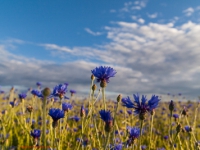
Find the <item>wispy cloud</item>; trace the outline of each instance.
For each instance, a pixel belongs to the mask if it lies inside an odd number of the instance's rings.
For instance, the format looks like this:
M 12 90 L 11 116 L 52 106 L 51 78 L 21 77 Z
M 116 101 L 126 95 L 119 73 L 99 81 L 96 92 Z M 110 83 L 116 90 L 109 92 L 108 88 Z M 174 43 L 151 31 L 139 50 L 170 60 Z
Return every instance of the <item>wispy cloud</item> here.
M 102 35 L 102 33 L 100 32 L 94 32 L 90 29 L 89 28 L 85 28 L 85 31 L 90 34 L 96 36 Z
M 157 18 L 158 14 L 159 13 L 155 13 L 151 14 L 147 13 L 147 16 L 150 18 Z
M 194 11 L 194 8 L 190 7 L 186 9 L 183 11 L 184 14 L 189 17 L 190 16 L 194 13 L 195 9 Z

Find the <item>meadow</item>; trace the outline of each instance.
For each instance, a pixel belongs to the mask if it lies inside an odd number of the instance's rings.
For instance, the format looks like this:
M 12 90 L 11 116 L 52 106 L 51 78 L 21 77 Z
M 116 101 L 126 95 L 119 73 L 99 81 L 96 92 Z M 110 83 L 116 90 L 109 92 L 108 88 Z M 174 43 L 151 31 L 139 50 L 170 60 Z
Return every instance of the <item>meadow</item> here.
M 116 95 L 116 99 L 112 100 L 106 98 L 106 88 L 108 84 L 112 84 L 112 79 L 117 73 L 113 68 L 100 66 L 91 71 L 91 85 L 88 89 L 88 97 L 81 99 L 76 99 L 76 90 L 69 90 L 71 86 L 67 83 L 57 84 L 52 90 L 49 88 L 41 88 L 41 83 L 37 82 L 37 89 L 30 89 L 25 93 L 21 93 L 12 87 L 10 91 L 1 91 L 0 98 L 1 107 L 0 120 L 0 150 L 17 150 L 30 149 L 34 150 L 38 149 L 51 150 L 200 150 L 198 139 L 200 138 L 200 120 L 198 115 L 199 101 L 181 101 L 182 94 L 173 95 L 168 94 L 163 101 L 161 96 L 154 95 L 147 97 L 141 93 L 130 93 L 130 95 Z

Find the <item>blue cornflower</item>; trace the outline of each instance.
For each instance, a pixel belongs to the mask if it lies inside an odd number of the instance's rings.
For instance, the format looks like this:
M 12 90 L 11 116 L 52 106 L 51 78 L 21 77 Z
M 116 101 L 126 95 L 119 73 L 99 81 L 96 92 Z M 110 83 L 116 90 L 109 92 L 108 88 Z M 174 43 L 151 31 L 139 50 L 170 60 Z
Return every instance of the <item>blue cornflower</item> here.
M 69 103 L 64 102 L 63 104 L 62 102 L 62 110 L 67 112 L 73 108 L 73 106 Z
M 112 118 L 111 113 L 108 109 L 108 111 L 104 110 L 100 110 L 99 113 L 101 117 L 101 118 L 105 123 L 105 130 L 106 132 L 110 132 L 112 130 L 113 122 L 113 116 Z
M 177 114 L 173 114 L 173 117 L 176 119 L 180 118 L 179 117 L 179 115 Z
M 109 150 L 122 150 L 123 146 L 121 143 L 119 144 L 115 145 Z
M 15 106 L 15 102 L 10 102 L 11 107 L 13 108 Z
M 42 85 L 41 82 L 36 82 L 36 84 L 38 87 Z
M 59 97 L 60 99 L 64 97 L 64 96 L 67 91 L 67 85 L 65 84 L 60 84 L 55 86 L 53 91 L 53 95 Z
M 163 137 L 165 140 L 168 140 L 169 136 L 168 137 L 167 135 Z
M 132 110 L 127 110 L 127 112 L 130 116 L 132 114 Z
M 72 116 L 74 117 L 69 118 L 76 121 L 77 122 L 81 119 L 77 116 Z
M 134 102 L 131 101 L 129 97 L 125 98 L 122 99 L 122 105 L 128 108 L 132 108 L 136 109 L 134 111 L 135 114 L 139 114 L 140 115 L 140 119 L 142 120 L 144 119 L 144 115 L 148 112 L 152 112 L 158 105 L 158 101 L 159 103 L 160 99 L 158 99 L 158 96 L 152 95 L 151 99 L 147 102 L 146 96 L 142 95 L 142 97 L 141 102 L 138 94 L 134 94 L 133 97 L 134 95 Z
M 85 109 L 83 105 L 82 104 L 80 112 L 80 116 L 83 117 L 85 116 Z
M 95 69 L 91 70 L 92 74 L 97 78 L 97 82 L 101 82 L 102 84 L 100 84 L 102 88 L 103 86 L 103 82 L 105 84 L 104 87 L 106 87 L 106 83 L 109 83 L 109 79 L 110 77 L 114 77 L 117 72 L 113 69 L 114 68 L 103 66 L 105 67 L 101 66 L 97 68 L 97 66 Z
M 34 139 L 38 139 L 40 137 L 41 133 L 42 132 L 38 129 L 34 129 L 36 130 L 31 131 L 31 135 Z
M 127 145 L 129 146 L 134 143 L 135 139 L 139 138 L 140 134 L 140 128 L 134 127 L 133 128 L 129 127 L 128 129 L 129 135 L 129 139 L 127 141 Z
M 184 127 L 186 132 L 191 132 L 192 130 L 192 128 L 190 126 L 186 126 Z
M 70 90 L 71 96 L 72 96 L 77 92 L 75 90 Z
M 144 150 L 148 147 L 146 145 L 142 145 L 141 148 L 143 150 Z
M 62 118 L 64 118 L 64 111 L 59 109 L 53 108 L 49 110 L 49 115 L 52 117 L 53 121 L 56 121 Z
M 40 91 L 36 90 L 32 90 L 31 93 L 33 96 L 38 96 L 38 98 L 41 94 L 42 95 Z
M 105 122 L 109 122 L 113 120 L 113 116 L 112 118 L 111 113 L 108 109 L 108 111 L 104 110 L 100 110 L 99 113 L 101 117 L 101 119 Z
M 20 100 L 25 99 L 27 95 L 23 93 L 18 95 Z

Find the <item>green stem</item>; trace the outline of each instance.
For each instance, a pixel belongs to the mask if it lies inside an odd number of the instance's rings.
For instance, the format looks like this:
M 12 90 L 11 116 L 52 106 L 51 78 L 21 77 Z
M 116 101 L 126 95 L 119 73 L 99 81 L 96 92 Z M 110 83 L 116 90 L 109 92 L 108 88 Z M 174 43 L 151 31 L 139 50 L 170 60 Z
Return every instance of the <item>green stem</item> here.
M 119 104 L 119 102 L 117 102 L 116 110 L 115 111 L 113 119 L 113 127 L 114 125 L 113 130 L 113 139 L 112 137 L 113 140 L 113 144 L 115 140 L 115 126 L 116 114 L 118 110 Z
M 149 150 L 151 149 L 151 141 L 152 135 L 153 123 L 154 115 L 151 115 L 151 120 L 150 129 L 150 133 L 149 146 Z
M 140 123 L 140 132 L 139 145 L 139 149 L 141 149 L 142 139 L 142 134 L 143 124 L 144 120 L 141 120 Z
M 105 111 L 106 109 L 106 105 L 105 92 L 105 88 L 102 88 L 102 94 L 104 106 Z
M 107 136 L 106 143 L 104 147 L 104 150 L 108 149 L 107 148 L 108 142 L 109 144 L 110 133 L 108 132 Z
M 43 146 L 46 147 L 46 103 L 47 99 L 48 98 L 44 97 L 43 102 L 43 139 L 42 143 L 43 141 Z

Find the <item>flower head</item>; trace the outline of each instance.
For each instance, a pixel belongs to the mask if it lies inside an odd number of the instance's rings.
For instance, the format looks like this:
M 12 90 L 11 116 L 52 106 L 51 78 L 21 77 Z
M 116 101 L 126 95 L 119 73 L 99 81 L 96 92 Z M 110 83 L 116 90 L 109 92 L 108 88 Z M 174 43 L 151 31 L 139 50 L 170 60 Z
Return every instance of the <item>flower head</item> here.
M 62 110 L 67 112 L 73 108 L 73 106 L 69 103 L 64 102 L 63 104 L 62 102 Z
M 171 115 L 176 119 L 180 118 L 179 117 L 179 116 L 180 115 L 176 114 Z
M 99 113 L 101 117 L 101 118 L 104 122 L 108 122 L 113 120 L 113 116 L 112 118 L 111 113 L 108 109 L 108 111 L 104 110 L 100 110 Z
M 31 131 L 30 135 L 31 133 L 31 135 L 34 139 L 38 139 L 40 137 L 41 133 L 42 132 L 38 129 L 34 129 L 36 130 Z
M 55 120 L 55 122 L 60 119 L 63 118 L 64 118 L 64 111 L 59 109 L 57 109 L 53 108 L 49 110 L 49 114 L 52 118 L 54 122 Z
M 101 118 L 105 123 L 105 130 L 106 132 L 110 132 L 112 130 L 113 122 L 113 116 L 112 118 L 111 113 L 108 109 L 108 111 L 104 110 L 100 110 L 102 111 L 99 111 L 99 115 L 100 113 Z
M 20 100 L 25 99 L 27 95 L 23 93 L 18 95 Z
M 41 92 L 37 90 L 32 90 L 31 93 L 33 96 L 37 96 L 41 95 Z
M 96 69 L 91 70 L 92 74 L 97 78 L 97 82 L 98 82 L 105 83 L 103 84 L 109 83 L 109 79 L 110 77 L 114 77 L 117 72 L 113 69 L 114 68 L 103 66 L 105 67 L 101 66 L 99 67 L 94 68 Z
M 129 127 L 128 130 L 129 134 L 129 138 L 127 142 L 128 147 L 129 146 L 134 143 L 135 139 L 139 138 L 140 134 L 140 128 L 134 127 L 133 128 Z
M 184 128 L 186 132 L 191 132 L 192 130 L 193 129 L 189 126 L 185 126 Z
M 55 86 L 53 91 L 53 95 L 59 97 L 59 98 L 63 98 L 65 94 L 67 91 L 67 85 L 65 84 L 60 84 L 56 86 Z
M 70 90 L 71 95 L 72 94 L 75 94 L 77 92 L 74 90 Z
M 80 116 L 83 117 L 85 116 L 85 109 L 83 105 L 82 104 L 80 112 Z
M 134 111 L 135 114 L 139 114 L 140 116 L 140 117 L 145 115 L 147 112 L 151 112 L 153 110 L 158 106 L 158 101 L 159 103 L 160 99 L 158 99 L 158 96 L 152 95 L 151 99 L 150 99 L 147 104 L 147 100 L 146 96 L 142 95 L 141 101 L 140 102 L 140 98 L 138 94 L 134 94 L 133 97 L 134 97 L 134 101 L 132 102 L 129 97 L 125 98 L 122 99 L 122 105 L 128 108 L 132 108 L 136 109 Z M 140 118 L 143 119 L 145 118 Z
M 117 144 L 113 146 L 110 150 L 122 150 L 123 146 L 121 143 L 119 144 Z
M 36 82 L 36 84 L 38 87 L 42 85 L 41 82 Z

